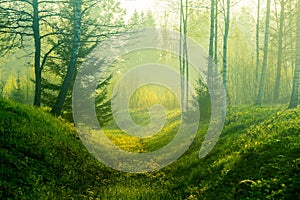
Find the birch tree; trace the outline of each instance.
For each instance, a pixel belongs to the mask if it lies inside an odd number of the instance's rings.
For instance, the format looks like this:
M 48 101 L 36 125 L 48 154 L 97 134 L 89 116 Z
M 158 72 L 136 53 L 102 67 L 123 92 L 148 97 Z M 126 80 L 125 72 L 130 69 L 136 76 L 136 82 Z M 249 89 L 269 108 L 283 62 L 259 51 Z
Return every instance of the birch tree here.
M 225 90 L 227 87 L 227 44 L 229 32 L 230 24 L 230 0 L 227 0 L 226 5 L 226 11 L 224 14 L 225 28 L 224 32 L 223 47 L 223 83 Z M 224 7 L 225 7 L 225 6 L 223 3 Z
M 215 0 L 211 0 L 210 21 L 210 28 L 209 45 L 209 51 L 208 66 L 207 83 L 210 84 L 211 84 L 211 81 L 213 73 L 213 66 L 214 44 L 214 38 L 215 34 L 214 29 L 214 24 L 215 18 L 214 20 L 215 14 Z
M 278 40 L 277 59 L 277 70 L 275 82 L 274 91 L 273 101 L 274 103 L 278 103 L 280 94 L 281 73 L 282 64 L 283 46 L 283 38 L 284 34 L 283 32 L 285 16 L 285 0 L 281 0 L 280 3 L 280 16 L 279 25 Z
M 298 12 L 297 13 L 297 22 L 296 41 L 296 62 L 295 66 L 293 82 L 292 93 L 289 106 L 290 110 L 291 108 L 295 108 L 298 106 L 299 96 L 299 86 L 300 68 L 300 0 L 298 0 L 297 4 L 297 8 Z
M 257 93 L 258 84 L 259 78 L 259 74 L 260 58 L 260 26 L 260 14 L 261 0 L 258 0 L 257 3 L 257 10 L 256 27 L 256 63 L 255 80 L 255 96 Z
M 259 105 L 261 105 L 263 96 L 265 82 L 266 76 L 267 67 L 268 55 L 269 47 L 268 49 L 269 42 L 269 38 L 270 20 L 270 14 L 271 0 L 267 0 L 266 17 L 265 29 L 264 48 L 264 55 L 262 65 L 262 70 L 260 82 L 259 87 L 258 95 L 256 100 L 256 104 Z
M 184 3 L 183 0 L 180 0 L 180 37 L 179 58 L 179 62 L 181 77 L 181 100 L 182 110 L 188 110 L 188 106 L 189 96 L 188 97 L 189 92 L 189 88 L 188 84 L 189 80 L 189 71 L 188 54 L 187 33 L 187 29 L 188 23 L 187 25 L 188 19 L 188 0 L 184 0 L 186 1 Z

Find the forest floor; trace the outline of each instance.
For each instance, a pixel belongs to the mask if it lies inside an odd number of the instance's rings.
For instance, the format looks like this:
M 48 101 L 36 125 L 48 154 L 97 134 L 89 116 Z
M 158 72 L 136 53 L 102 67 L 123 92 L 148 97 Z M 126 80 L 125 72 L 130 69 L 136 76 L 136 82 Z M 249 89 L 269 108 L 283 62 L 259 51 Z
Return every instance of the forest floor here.
M 147 199 L 261 199 L 300 199 L 300 109 L 286 110 L 282 107 L 264 107 L 242 106 L 228 109 L 228 113 L 224 129 L 218 142 L 212 151 L 204 158 L 198 159 L 199 150 L 206 133 L 207 125 L 201 126 L 195 139 L 188 151 L 176 161 L 164 168 L 155 172 L 138 174 L 121 172 L 110 168 L 97 161 L 86 149 L 79 138 L 75 128 L 61 119 L 55 118 L 41 109 L 6 101 L 0 100 L 0 199 Z M 168 122 L 159 134 L 148 139 L 142 140 L 126 135 L 120 131 L 110 127 L 106 129 L 107 136 L 117 145 L 125 150 L 144 152 L 156 150 L 167 144 L 174 136 L 175 131 L 179 125 L 179 112 L 170 112 L 168 116 Z M 143 119 L 136 112 L 135 119 Z M 137 123 L 147 124 L 143 120 Z

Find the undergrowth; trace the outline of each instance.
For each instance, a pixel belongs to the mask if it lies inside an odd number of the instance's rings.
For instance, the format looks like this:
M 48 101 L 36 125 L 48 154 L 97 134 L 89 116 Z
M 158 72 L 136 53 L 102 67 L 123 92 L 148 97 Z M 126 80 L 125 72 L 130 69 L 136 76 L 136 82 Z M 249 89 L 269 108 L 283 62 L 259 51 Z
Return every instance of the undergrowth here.
M 210 199 L 300 199 L 300 125 L 300 109 L 288 110 L 278 107 L 238 107 L 230 108 L 222 135 L 213 150 L 203 159 L 198 158 L 199 150 L 207 129 L 207 123 L 200 126 L 198 134 L 190 148 L 182 157 L 167 167 L 155 172 L 149 173 L 134 174 L 119 172 L 105 166 L 93 158 L 82 144 L 73 126 L 44 112 L 43 110 L 6 101 L 0 101 L 0 199 Z M 160 148 L 172 139 L 179 123 L 178 114 L 170 115 L 170 119 L 160 133 L 154 137 L 146 139 L 134 139 L 118 130 L 108 129 L 107 134 L 115 143 L 126 150 L 145 152 Z M 143 120 L 136 114 L 140 124 L 144 124 Z

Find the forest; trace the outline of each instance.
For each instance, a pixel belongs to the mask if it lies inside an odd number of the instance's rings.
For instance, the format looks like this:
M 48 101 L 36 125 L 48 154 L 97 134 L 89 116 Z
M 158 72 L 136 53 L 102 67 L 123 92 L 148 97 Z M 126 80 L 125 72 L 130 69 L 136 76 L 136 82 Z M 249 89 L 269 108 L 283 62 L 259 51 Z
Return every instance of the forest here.
M 0 185 L 0 199 L 300 199 L 300 111 L 299 107 L 300 57 L 300 0 L 81 0 L 0 0 Z

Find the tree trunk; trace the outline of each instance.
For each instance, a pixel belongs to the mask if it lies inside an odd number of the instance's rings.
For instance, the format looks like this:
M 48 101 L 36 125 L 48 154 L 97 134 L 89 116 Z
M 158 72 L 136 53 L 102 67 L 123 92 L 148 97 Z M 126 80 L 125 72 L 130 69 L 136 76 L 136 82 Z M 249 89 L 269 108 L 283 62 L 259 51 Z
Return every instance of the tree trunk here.
M 215 36 L 214 29 L 214 24 L 215 18 L 214 20 L 215 12 L 215 0 L 211 0 L 211 5 L 210 22 L 210 32 L 209 47 L 209 51 L 208 66 L 207 83 L 208 85 L 212 85 L 212 81 L 211 83 L 213 72 L 213 57 L 214 39 L 214 34 Z
M 184 75 L 185 77 L 184 70 L 184 54 L 183 45 L 184 47 L 183 38 L 183 23 L 184 19 L 183 6 L 183 0 L 180 0 L 180 36 L 179 57 L 180 75 L 180 82 L 181 88 L 180 86 L 181 92 L 181 110 L 183 113 L 184 109 L 184 98 L 185 94 L 184 83 Z
M 297 27 L 296 36 L 297 34 L 296 41 L 296 61 L 294 74 L 293 83 L 292 93 L 290 102 L 289 107 L 289 109 L 296 108 L 298 105 L 298 95 L 299 85 L 300 67 L 300 0 L 298 0 L 298 4 L 297 21 Z
M 189 93 L 189 61 L 188 52 L 187 35 L 187 31 L 188 9 L 188 0 L 186 0 L 185 5 L 186 6 L 184 18 L 183 23 L 184 21 L 184 44 L 185 58 L 186 75 L 185 73 L 186 81 L 185 85 L 186 87 L 185 91 L 186 97 L 185 101 L 186 107 L 186 111 L 188 111 Z
M 262 66 L 262 71 L 260 83 L 259 88 L 258 97 L 257 95 L 256 105 L 261 105 L 262 103 L 262 99 L 263 95 L 264 87 L 265 82 L 267 65 L 268 57 L 268 51 L 269 37 L 270 19 L 270 8 L 271 0 L 267 0 L 267 6 L 266 17 L 265 32 L 264 49 L 264 54 Z
M 58 97 L 51 111 L 51 113 L 57 116 L 60 115 L 68 92 L 73 81 L 75 77 L 76 71 L 76 64 L 78 56 L 81 32 L 81 14 L 82 0 L 75 0 L 74 11 L 74 38 L 73 43 L 70 60 L 66 76 L 61 87 Z
M 215 34 L 214 49 L 214 61 L 215 65 L 218 65 L 218 0 L 216 0 L 215 5 L 215 28 L 214 32 Z
M 227 4 L 225 20 L 225 29 L 223 45 L 223 84 L 226 91 L 227 85 L 227 44 L 229 31 L 230 21 L 230 0 L 227 0 Z
M 261 4 L 260 0 L 258 0 L 257 10 L 257 14 L 256 31 L 256 66 L 255 83 L 255 89 L 254 93 L 255 95 L 253 96 L 256 96 L 257 92 L 259 76 L 259 72 L 260 58 L 259 39 L 260 39 L 259 29 L 260 25 L 260 2 Z
M 187 28 L 188 8 L 188 0 L 185 0 L 185 4 L 183 2 L 183 0 L 181 0 L 180 3 L 180 39 L 179 56 L 179 60 L 181 79 L 181 97 L 182 113 L 185 109 L 187 112 L 188 108 L 188 104 L 189 98 L 188 94 L 189 88 L 188 84 L 189 78 L 189 68 L 188 57 L 187 36 Z M 185 6 L 185 10 L 184 8 L 184 4 Z
M 40 106 L 41 104 L 41 83 L 42 79 L 41 74 L 42 71 L 40 66 L 41 48 L 40 30 L 39 23 L 39 9 L 38 0 L 33 0 L 32 4 L 34 13 L 33 14 L 33 31 L 34 39 L 35 55 L 34 59 L 35 79 L 35 90 L 34 105 L 36 106 Z
M 280 91 L 281 75 L 282 59 L 282 54 L 283 48 L 282 50 L 283 42 L 283 31 L 284 23 L 285 15 L 284 17 L 285 5 L 285 0 L 281 0 L 280 5 L 281 3 L 280 20 L 279 30 L 278 37 L 278 43 L 277 62 L 277 71 L 275 84 L 273 101 L 274 103 L 278 103 L 279 99 Z

